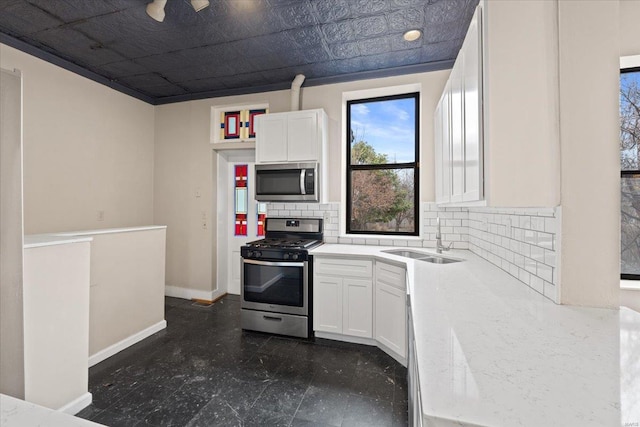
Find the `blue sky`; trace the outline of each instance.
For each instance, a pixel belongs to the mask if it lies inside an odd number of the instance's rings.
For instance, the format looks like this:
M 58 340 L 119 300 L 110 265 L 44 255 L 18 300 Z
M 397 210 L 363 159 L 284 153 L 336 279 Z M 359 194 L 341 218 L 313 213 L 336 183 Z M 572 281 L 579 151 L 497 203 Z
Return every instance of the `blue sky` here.
M 390 162 L 413 162 L 415 154 L 414 140 L 415 136 L 415 125 L 414 98 L 354 104 L 351 105 L 351 127 L 356 137 L 356 141 L 364 140 L 372 146 L 379 153 L 386 153 Z

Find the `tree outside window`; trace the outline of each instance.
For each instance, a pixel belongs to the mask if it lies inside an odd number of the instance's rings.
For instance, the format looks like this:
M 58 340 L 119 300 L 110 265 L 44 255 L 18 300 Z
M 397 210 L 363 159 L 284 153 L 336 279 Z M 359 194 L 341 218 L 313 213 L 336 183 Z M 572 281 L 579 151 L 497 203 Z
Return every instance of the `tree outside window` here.
M 418 117 L 419 93 L 351 101 L 347 103 L 348 146 L 347 151 L 347 233 L 359 234 L 417 235 L 419 230 L 418 205 L 418 166 L 419 152 Z
M 623 279 L 640 279 L 640 68 L 621 70 L 620 85 L 620 109 L 621 123 L 620 138 L 621 168 L 621 271 Z

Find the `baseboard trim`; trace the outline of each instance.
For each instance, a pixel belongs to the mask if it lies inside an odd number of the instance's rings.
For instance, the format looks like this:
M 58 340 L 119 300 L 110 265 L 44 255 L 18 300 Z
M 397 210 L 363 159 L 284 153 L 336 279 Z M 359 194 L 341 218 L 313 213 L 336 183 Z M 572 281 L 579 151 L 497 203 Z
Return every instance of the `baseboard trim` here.
M 221 290 L 209 291 L 205 291 L 188 288 L 167 285 L 165 288 L 165 296 L 191 300 L 215 301 L 220 298 L 226 294 L 226 292 Z
M 124 339 L 94 354 L 89 357 L 89 367 L 93 366 L 99 363 L 146 338 L 161 330 L 166 328 L 167 324 L 166 320 L 163 320 L 155 324 Z
M 393 358 L 406 368 L 407 365 L 407 358 L 399 355 L 384 344 L 372 338 L 358 337 L 326 332 L 315 331 L 315 337 L 318 338 L 329 339 L 339 341 L 365 345 L 376 346 Z
M 89 392 L 87 392 L 70 402 L 64 405 L 58 409 L 59 412 L 63 412 L 71 415 L 75 415 L 88 406 L 92 403 L 92 394 Z
M 376 340 L 371 338 L 350 336 L 346 335 L 338 334 L 327 332 L 323 332 L 315 331 L 315 337 L 345 342 L 367 345 L 376 346 L 377 344 Z

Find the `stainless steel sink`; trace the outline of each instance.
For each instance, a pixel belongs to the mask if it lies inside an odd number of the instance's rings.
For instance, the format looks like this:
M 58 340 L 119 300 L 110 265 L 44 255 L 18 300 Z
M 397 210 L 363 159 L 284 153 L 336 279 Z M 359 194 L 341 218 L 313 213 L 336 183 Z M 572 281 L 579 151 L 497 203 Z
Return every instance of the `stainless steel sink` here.
M 436 264 L 445 264 L 454 263 L 462 261 L 462 260 L 451 258 L 436 256 L 432 254 L 428 254 L 423 252 L 409 250 L 403 249 L 393 249 L 391 250 L 387 250 L 381 251 L 390 254 L 405 257 L 421 261 L 428 262 Z
M 381 252 L 383 252 L 399 256 L 415 259 L 418 259 L 433 256 L 422 252 L 413 251 L 409 250 L 385 250 Z

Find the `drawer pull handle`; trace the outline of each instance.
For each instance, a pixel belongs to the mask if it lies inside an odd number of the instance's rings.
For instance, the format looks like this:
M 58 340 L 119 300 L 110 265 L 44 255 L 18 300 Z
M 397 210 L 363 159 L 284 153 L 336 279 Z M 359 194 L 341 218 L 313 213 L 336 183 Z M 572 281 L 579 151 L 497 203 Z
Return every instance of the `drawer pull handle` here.
M 263 317 L 265 320 L 278 321 L 282 321 L 282 319 L 281 317 L 277 317 L 264 315 Z

